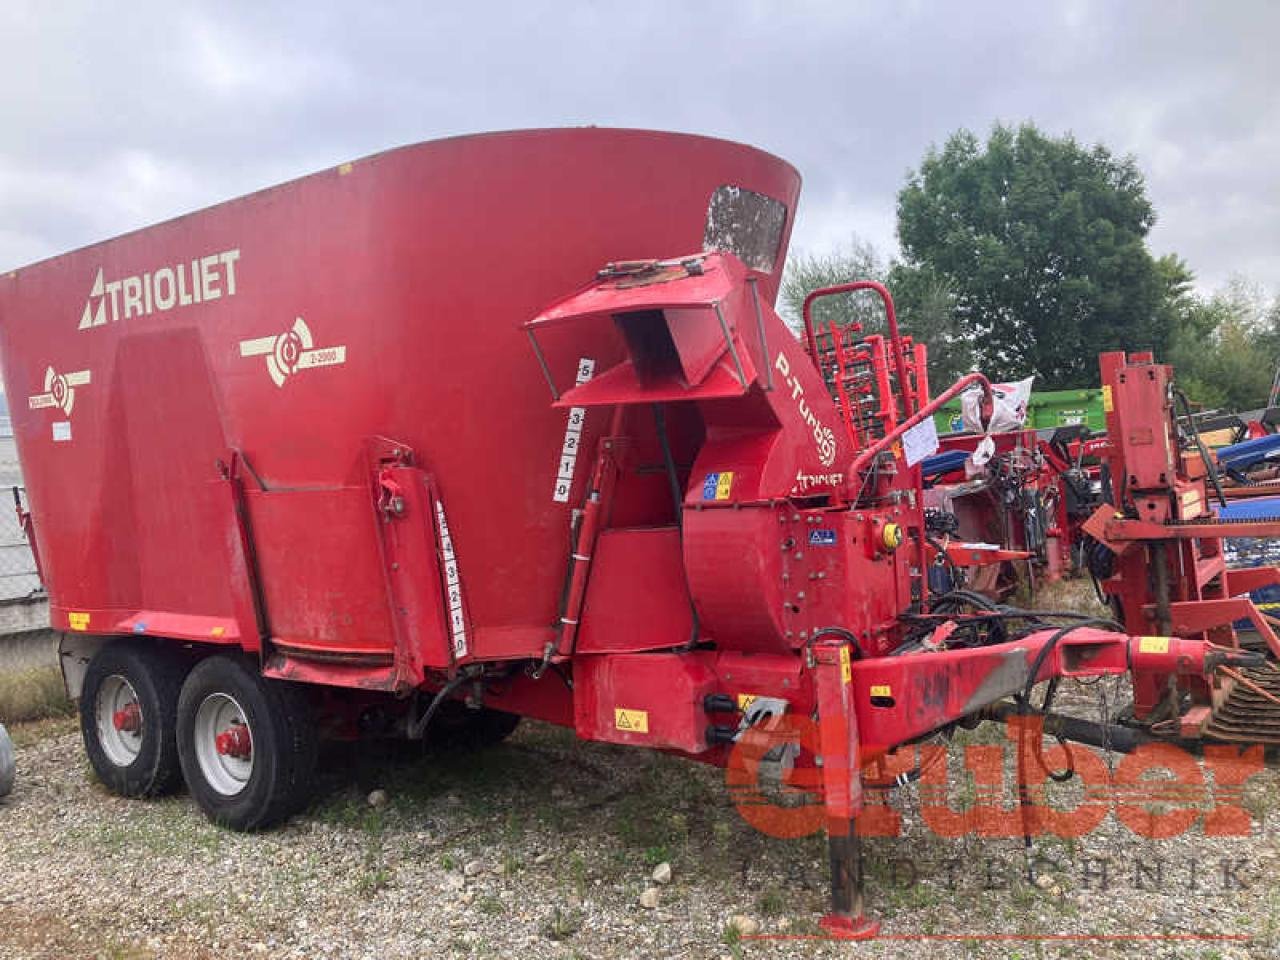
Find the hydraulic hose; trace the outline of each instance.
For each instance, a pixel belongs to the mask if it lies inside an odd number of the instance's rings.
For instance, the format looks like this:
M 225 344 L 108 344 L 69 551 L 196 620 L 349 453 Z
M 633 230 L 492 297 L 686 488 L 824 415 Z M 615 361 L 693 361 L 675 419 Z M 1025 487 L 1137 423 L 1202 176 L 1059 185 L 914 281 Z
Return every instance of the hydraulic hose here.
M 428 707 L 419 718 L 411 723 L 408 728 L 408 735 L 410 739 L 421 739 L 429 724 L 444 702 L 465 682 L 474 678 L 465 672 L 459 672 L 456 676 L 446 683 L 435 695 Z

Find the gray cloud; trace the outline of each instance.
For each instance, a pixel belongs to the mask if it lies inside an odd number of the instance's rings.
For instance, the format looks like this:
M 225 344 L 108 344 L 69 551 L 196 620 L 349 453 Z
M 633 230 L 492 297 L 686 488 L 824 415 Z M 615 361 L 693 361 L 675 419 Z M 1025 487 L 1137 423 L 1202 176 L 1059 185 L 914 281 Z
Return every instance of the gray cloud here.
M 894 200 L 907 170 L 958 126 L 985 132 L 993 122 L 1026 120 L 1137 156 L 1160 217 L 1151 246 L 1186 257 L 1207 290 L 1238 270 L 1280 289 L 1280 68 L 1271 48 L 1280 32 L 1280 5 L 1261 0 L 1229 4 L 1072 2 L 1055 5 L 974 3 L 541 3 L 359 6 L 321 3 L 243 7 L 144 2 L 122 5 L 10 2 L 0 11 L 0 52 L 9 89 L 0 109 L 0 267 L 15 266 L 403 142 L 487 129 L 589 123 L 694 131 L 753 143 L 790 159 L 807 179 L 794 244 L 809 249 L 829 248 L 857 232 L 888 252 L 894 248 Z

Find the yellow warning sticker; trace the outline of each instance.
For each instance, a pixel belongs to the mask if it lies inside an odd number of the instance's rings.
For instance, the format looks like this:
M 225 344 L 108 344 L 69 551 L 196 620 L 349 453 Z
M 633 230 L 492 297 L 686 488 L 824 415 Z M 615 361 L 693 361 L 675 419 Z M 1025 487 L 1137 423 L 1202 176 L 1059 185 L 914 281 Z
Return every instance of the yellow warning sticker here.
M 730 498 L 734 474 L 732 471 L 719 472 L 716 486 L 715 497 L 716 500 L 727 500 Z
M 891 686 L 886 684 L 880 684 L 870 686 L 870 697 L 892 697 Z
M 648 718 L 648 712 L 643 710 L 615 708 L 615 726 L 617 730 L 636 733 L 649 733 Z
M 848 646 L 841 646 L 839 655 L 840 659 L 841 676 L 843 684 L 849 684 L 851 681 L 851 662 L 849 650 Z
M 1161 636 L 1142 636 L 1139 641 L 1139 652 L 1146 654 L 1167 654 L 1169 649 L 1169 638 Z
M 759 696 L 755 694 L 745 694 L 741 693 L 737 695 L 737 703 L 739 711 L 743 712 L 747 711 Z
M 1112 390 L 1110 385 L 1102 385 L 1102 401 L 1104 413 L 1112 413 L 1114 408 L 1113 403 Z
M 69 628 L 74 631 L 87 631 L 90 620 L 90 614 L 86 612 L 68 612 L 68 619 Z

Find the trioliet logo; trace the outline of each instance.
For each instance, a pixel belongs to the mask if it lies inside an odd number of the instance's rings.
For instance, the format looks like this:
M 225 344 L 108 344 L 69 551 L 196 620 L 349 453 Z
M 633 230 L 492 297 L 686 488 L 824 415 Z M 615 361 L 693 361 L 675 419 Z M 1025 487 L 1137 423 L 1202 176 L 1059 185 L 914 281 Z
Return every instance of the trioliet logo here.
M 77 328 L 83 330 L 136 317 L 193 305 L 237 294 L 236 264 L 240 257 L 240 249 L 231 249 L 118 279 L 106 280 L 103 267 L 98 269 Z

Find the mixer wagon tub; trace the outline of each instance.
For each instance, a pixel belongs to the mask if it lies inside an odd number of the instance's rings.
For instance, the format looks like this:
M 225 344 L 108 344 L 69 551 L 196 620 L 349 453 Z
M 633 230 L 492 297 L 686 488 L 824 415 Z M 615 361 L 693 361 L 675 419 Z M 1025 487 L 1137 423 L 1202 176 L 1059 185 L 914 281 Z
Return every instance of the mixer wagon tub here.
M 158 795 L 183 780 L 209 817 L 240 830 L 270 826 L 305 802 L 319 737 L 448 735 L 471 743 L 501 739 L 523 715 L 573 727 L 581 738 L 662 749 L 750 774 L 760 741 L 794 740 L 789 776 L 820 794 L 831 840 L 833 909 L 823 924 L 838 936 L 867 935 L 857 834 L 865 767 L 897 746 L 950 727 L 1046 678 L 1158 669 L 1192 688 L 1230 657 L 1193 639 L 1146 645 L 1104 623 L 956 621 L 930 612 L 920 471 L 912 458 L 923 424 L 965 385 L 990 389 L 976 373 L 930 400 L 922 350 L 898 334 L 885 290 L 889 332 L 852 344 L 848 369 L 874 370 L 874 384 L 853 399 L 824 379 L 824 340 L 810 331 L 808 352 L 773 311 L 800 184 L 789 164 L 750 147 L 687 135 L 578 128 L 463 137 L 389 151 L 43 262 L 0 277 L 0 350 L 29 497 L 24 520 L 33 540 L 90 761 L 105 785 L 126 796 Z

